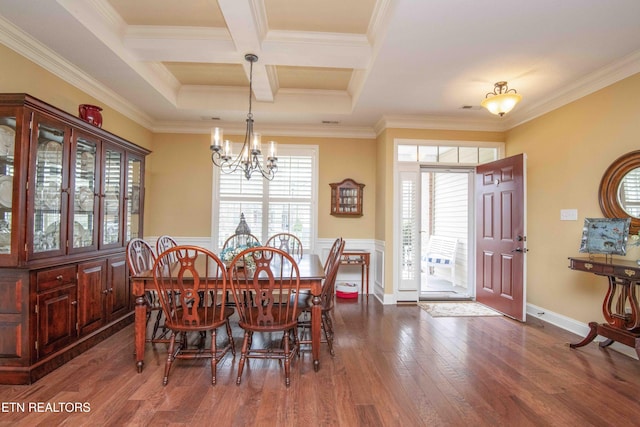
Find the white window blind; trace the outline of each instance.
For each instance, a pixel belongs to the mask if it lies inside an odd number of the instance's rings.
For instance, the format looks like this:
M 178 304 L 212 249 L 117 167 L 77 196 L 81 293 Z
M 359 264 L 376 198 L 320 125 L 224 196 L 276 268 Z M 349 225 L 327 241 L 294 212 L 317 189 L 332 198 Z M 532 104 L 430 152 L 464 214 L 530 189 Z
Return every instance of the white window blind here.
M 218 224 L 216 243 L 218 248 L 221 248 L 225 240 L 234 233 L 242 212 L 253 234 L 263 243 L 272 235 L 281 232 L 289 232 L 299 237 L 306 251 L 313 248 L 316 225 L 316 216 L 315 209 L 317 173 L 317 148 L 289 148 L 280 146 L 278 154 L 278 171 L 271 182 L 256 174 L 248 181 L 242 173 L 225 174 L 219 173 L 219 200 L 217 212 Z
M 419 231 L 417 227 L 417 173 L 403 172 L 400 177 L 401 199 L 400 213 L 401 217 L 401 288 L 410 287 L 415 287 L 415 282 L 418 272 L 416 260 L 418 259 L 417 246 Z

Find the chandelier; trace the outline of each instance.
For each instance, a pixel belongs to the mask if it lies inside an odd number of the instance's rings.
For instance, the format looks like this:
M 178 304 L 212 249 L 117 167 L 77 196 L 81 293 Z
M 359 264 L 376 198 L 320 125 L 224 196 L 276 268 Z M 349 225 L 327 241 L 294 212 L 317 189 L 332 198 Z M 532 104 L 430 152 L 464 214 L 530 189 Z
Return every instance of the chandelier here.
M 508 89 L 507 82 L 505 81 L 502 81 L 495 83 L 493 92 L 487 93 L 485 99 L 481 102 L 481 106 L 489 110 L 493 114 L 499 115 L 501 117 L 513 109 L 517 103 L 521 101 L 522 97 L 521 95 L 517 93 L 515 89 Z
M 244 59 L 250 63 L 249 96 L 249 109 L 246 121 L 246 131 L 243 144 L 240 153 L 234 157 L 232 150 L 232 143 L 228 140 L 223 140 L 223 129 L 216 127 L 211 130 L 211 143 L 210 148 L 212 152 L 211 158 L 214 165 L 220 167 L 221 172 L 227 174 L 233 173 L 240 170 L 249 181 L 253 173 L 257 171 L 267 180 L 272 180 L 278 170 L 276 152 L 276 141 L 269 141 L 269 154 L 266 158 L 266 163 L 263 165 L 260 158 L 264 161 L 262 154 L 261 137 L 260 133 L 254 133 L 253 125 L 254 123 L 252 111 L 252 79 L 253 63 L 259 59 L 256 54 L 246 54 Z

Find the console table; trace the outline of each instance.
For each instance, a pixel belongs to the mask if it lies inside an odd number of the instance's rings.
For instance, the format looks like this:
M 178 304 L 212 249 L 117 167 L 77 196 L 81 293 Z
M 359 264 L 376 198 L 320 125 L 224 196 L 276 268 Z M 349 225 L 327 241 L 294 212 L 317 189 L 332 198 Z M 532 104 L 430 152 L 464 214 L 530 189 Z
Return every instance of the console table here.
M 368 300 L 369 292 L 369 275 L 370 253 L 366 251 L 362 250 L 346 250 L 342 252 L 341 262 L 340 260 L 341 265 L 361 265 L 361 290 L 364 294 L 365 288 L 365 282 L 366 284 L 366 297 Z
M 607 277 L 609 286 L 603 302 L 603 315 L 607 323 L 598 323 L 594 321 L 589 323 L 590 331 L 582 341 L 568 345 L 572 348 L 581 347 L 593 341 L 597 335 L 603 336 L 607 339 L 600 343 L 600 347 L 605 347 L 610 345 L 615 341 L 634 348 L 640 358 L 640 307 L 638 303 L 637 291 L 640 284 L 640 267 L 636 262 L 620 260 L 607 261 L 606 259 L 574 258 L 569 257 L 570 264 L 568 268 Z

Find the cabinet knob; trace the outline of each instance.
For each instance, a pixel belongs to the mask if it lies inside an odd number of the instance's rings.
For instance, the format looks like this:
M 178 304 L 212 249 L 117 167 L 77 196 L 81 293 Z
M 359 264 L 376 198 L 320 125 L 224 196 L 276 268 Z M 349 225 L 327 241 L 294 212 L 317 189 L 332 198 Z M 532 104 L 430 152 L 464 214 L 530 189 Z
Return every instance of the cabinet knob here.
M 109 293 L 113 293 L 113 288 L 109 288 L 108 291 Z
M 102 291 L 102 294 L 106 294 L 104 295 L 108 294 L 109 291 L 105 289 L 105 290 Z
M 69 304 L 73 305 L 77 305 L 77 301 L 73 301 Z
M 56 280 L 61 281 L 59 282 L 63 281 L 63 277 L 62 275 L 58 275 L 57 277 L 56 275 Z

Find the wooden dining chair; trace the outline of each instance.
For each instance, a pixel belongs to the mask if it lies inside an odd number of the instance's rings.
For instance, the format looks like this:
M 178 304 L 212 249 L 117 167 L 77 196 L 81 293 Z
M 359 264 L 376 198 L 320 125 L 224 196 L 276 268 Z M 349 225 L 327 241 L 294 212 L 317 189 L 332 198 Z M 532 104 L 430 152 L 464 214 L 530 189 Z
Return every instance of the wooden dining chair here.
M 266 359 L 282 359 L 285 372 L 285 386 L 290 386 L 290 364 L 298 350 L 297 341 L 297 319 L 300 313 L 297 298 L 291 298 L 292 294 L 300 291 L 300 276 L 298 266 L 294 258 L 283 250 L 269 247 L 257 247 L 244 250 L 233 259 L 229 268 L 230 284 L 239 318 L 239 325 L 244 331 L 244 336 L 238 369 L 237 384 L 240 384 L 245 363 L 249 358 Z M 254 349 L 254 344 L 265 342 L 261 340 L 252 340 L 255 332 L 262 333 L 282 332 L 280 343 L 266 342 L 266 346 Z
M 162 235 L 157 239 L 156 244 L 156 253 L 159 254 L 173 247 L 178 246 L 178 244 L 174 238 L 168 235 Z M 174 262 L 177 260 L 173 259 L 172 262 Z
M 257 237 L 252 234 L 234 234 L 227 238 L 223 245 L 222 250 L 224 250 L 229 247 L 235 248 L 240 246 L 244 246 L 250 244 L 254 246 L 260 246 L 260 242 Z
M 331 356 L 335 355 L 333 344 L 334 334 L 332 316 L 335 298 L 335 283 L 345 243 L 342 238 L 337 238 L 334 242 L 331 248 L 324 265 L 325 276 L 320 297 L 321 311 L 321 324 L 325 338 L 323 342 L 327 343 Z M 302 302 L 302 314 L 299 320 L 298 325 L 300 333 L 299 342 L 301 346 L 311 344 L 310 334 L 311 326 L 310 318 L 312 303 L 309 298 Z
M 283 250 L 288 253 L 298 258 L 302 257 L 303 253 L 303 247 L 302 243 L 298 237 L 290 233 L 283 232 L 275 234 L 269 238 L 265 244 L 267 246 L 274 247 Z
M 229 350 L 235 356 L 232 333 L 229 319 L 234 313 L 233 308 L 225 306 L 225 297 L 228 283 L 226 267 L 215 254 L 204 248 L 186 245 L 180 245 L 168 249 L 159 255 L 153 267 L 154 281 L 165 318 L 165 325 L 171 332 L 163 380 L 163 385 L 167 384 L 170 371 L 175 358 L 182 359 L 211 358 L 211 382 L 215 386 L 217 365 Z M 202 335 L 211 332 L 211 343 L 208 351 L 204 351 L 201 345 L 191 348 L 186 337 L 188 332 L 198 332 Z M 226 327 L 228 342 L 220 348 L 218 347 L 216 330 L 222 326 Z M 170 262 L 174 258 L 177 262 Z
M 153 267 L 156 258 L 150 244 L 141 238 L 133 238 L 128 242 L 126 250 L 126 258 L 129 269 L 130 275 L 134 276 L 143 271 L 150 271 Z M 149 342 L 167 342 L 162 337 L 156 338 L 160 325 L 160 321 L 162 316 L 162 312 L 156 291 L 145 291 L 145 297 L 147 308 L 147 324 L 155 311 L 156 316 L 151 336 L 145 340 Z

